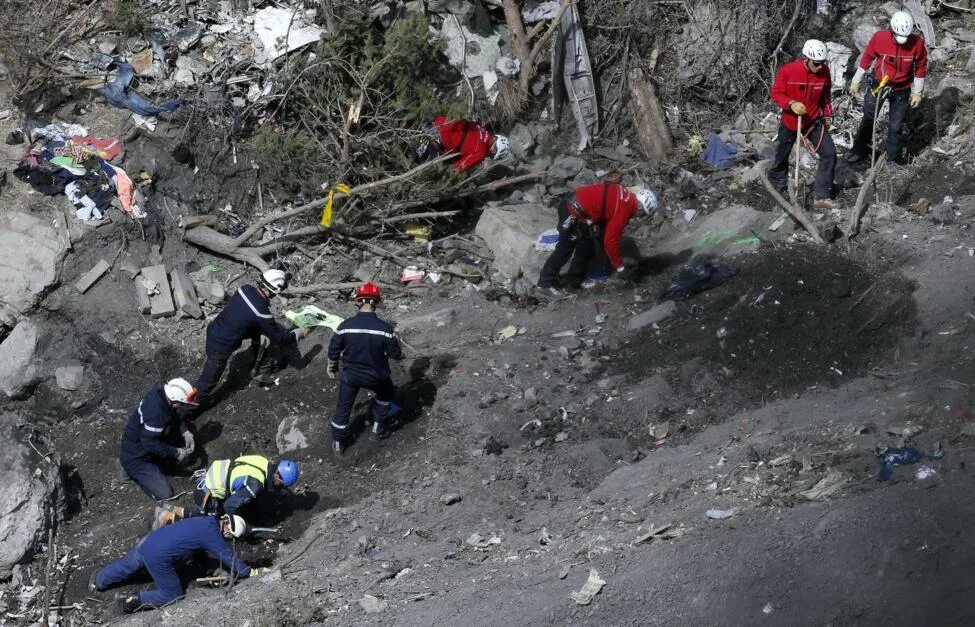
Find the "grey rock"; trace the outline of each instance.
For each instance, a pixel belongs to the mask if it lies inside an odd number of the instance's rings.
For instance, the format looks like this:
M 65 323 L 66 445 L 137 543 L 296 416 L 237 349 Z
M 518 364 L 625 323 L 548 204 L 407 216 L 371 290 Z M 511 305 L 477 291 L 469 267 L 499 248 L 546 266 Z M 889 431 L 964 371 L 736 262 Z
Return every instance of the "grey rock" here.
M 665 301 L 648 310 L 635 315 L 628 322 L 628 329 L 633 330 L 640 329 L 662 321 L 674 314 L 676 311 L 676 303 L 673 301 Z
M 931 208 L 930 217 L 931 221 L 936 224 L 949 225 L 955 222 L 954 208 L 952 204 L 940 203 Z
M 555 158 L 552 164 L 547 171 L 547 177 L 554 179 L 569 180 L 576 176 L 587 164 L 582 158 L 570 155 L 562 155 Z
M 598 182 L 599 178 L 596 174 L 596 172 L 588 168 L 585 168 L 575 176 L 572 182 L 573 187 L 578 187 L 593 184 Z
M 84 382 L 84 367 L 81 365 L 61 366 L 55 370 L 55 376 L 57 385 L 62 389 L 70 391 L 79 390 Z
M 0 319 L 17 320 L 36 306 L 41 298 L 57 281 L 61 261 L 66 253 L 69 235 L 55 227 L 50 219 L 44 219 L 25 213 L 11 211 L 0 214 L 0 253 L 4 260 L 0 267 Z
M 975 73 L 975 47 L 973 47 L 971 51 L 970 56 L 966 64 L 966 71 L 970 74 Z
M 440 500 L 441 504 L 446 505 L 451 505 L 460 502 L 462 499 L 462 495 L 455 493 L 446 493 L 440 496 Z
M 947 76 L 939 81 L 931 97 L 935 98 L 940 96 L 945 90 L 952 89 L 957 89 L 962 95 L 969 96 L 975 94 L 975 86 L 971 78 L 967 78 L 955 76 Z
M 17 427 L 17 417 L 11 413 L 0 414 L 0 440 L 4 443 L 0 450 L 0 466 L 3 470 L 3 479 L 0 483 L 0 579 L 5 579 L 16 564 L 30 557 L 46 539 L 46 530 L 60 518 L 63 511 L 61 480 L 59 470 L 60 460 L 52 453 L 45 459 L 27 443 L 24 429 Z M 44 451 L 50 450 L 50 444 L 33 435 L 32 439 L 39 450 Z
M 457 316 L 457 311 L 452 306 L 417 316 L 399 319 L 396 325 L 398 330 L 407 329 L 415 331 L 427 331 L 445 327 L 452 326 L 456 320 Z
M 547 256 L 536 251 L 534 245 L 540 234 L 556 226 L 557 216 L 553 208 L 538 204 L 522 204 L 500 207 L 489 207 L 483 211 L 475 229 L 475 234 L 482 238 L 495 257 L 494 264 L 500 273 L 508 278 L 517 278 L 521 273 L 533 284 L 537 283 L 539 271 Z
M 309 444 L 308 439 L 299 424 L 304 422 L 303 417 L 299 416 L 291 416 L 285 418 L 279 423 L 276 435 L 276 445 L 280 454 L 301 449 L 308 448 Z
M 854 31 L 853 36 L 854 44 L 861 52 L 864 51 L 872 36 L 882 28 L 879 25 L 875 24 L 871 21 L 866 21 L 857 25 Z
M 524 161 L 530 156 L 535 146 L 535 140 L 529 127 L 519 123 L 510 132 L 508 136 L 512 153 L 520 160 Z
M 40 372 L 40 366 L 35 358 L 41 333 L 38 327 L 28 319 L 17 324 L 0 346 L 0 390 L 10 398 L 22 398 L 28 395 L 31 388 L 42 379 Z

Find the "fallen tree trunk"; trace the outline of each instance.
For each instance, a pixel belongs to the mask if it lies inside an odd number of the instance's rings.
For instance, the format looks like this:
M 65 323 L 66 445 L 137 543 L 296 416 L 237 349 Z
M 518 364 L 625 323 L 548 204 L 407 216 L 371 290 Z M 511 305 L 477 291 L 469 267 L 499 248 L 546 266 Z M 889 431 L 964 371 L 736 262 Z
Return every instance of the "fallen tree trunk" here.
M 803 209 L 796 204 L 789 203 L 771 184 L 763 170 L 761 177 L 763 183 L 769 193 L 788 214 L 805 228 L 815 242 L 821 244 L 825 243 L 819 232 L 815 225 Z
M 634 108 L 634 125 L 637 131 L 637 135 L 645 154 L 652 165 L 659 166 L 666 161 L 673 149 L 671 132 L 663 110 L 656 95 L 655 87 L 647 78 L 643 70 L 639 68 L 632 68 L 629 73 L 629 82 Z

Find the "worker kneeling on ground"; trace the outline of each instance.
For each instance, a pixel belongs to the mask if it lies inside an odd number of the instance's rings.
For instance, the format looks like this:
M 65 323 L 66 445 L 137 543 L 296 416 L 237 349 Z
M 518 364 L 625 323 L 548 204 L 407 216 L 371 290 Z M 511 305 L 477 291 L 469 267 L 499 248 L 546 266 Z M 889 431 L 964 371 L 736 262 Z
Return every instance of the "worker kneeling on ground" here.
M 275 269 L 264 272 L 256 284 L 244 284 L 235 293 L 224 308 L 208 326 L 206 334 L 206 361 L 196 386 L 199 390 L 199 403 L 206 404 L 217 386 L 232 354 L 240 347 L 245 339 L 251 339 L 251 350 L 254 356 L 255 381 L 262 384 L 273 383 L 261 375 L 261 336 L 266 336 L 272 343 L 283 346 L 296 345 L 299 339 L 308 335 L 312 329 L 302 328 L 287 331 L 275 322 L 269 308 L 269 300 L 287 287 L 287 276 L 284 271 Z
M 392 410 L 395 390 L 391 377 L 389 359 L 401 360 L 403 356 L 392 326 L 378 317 L 375 311 L 382 298 L 381 290 L 373 283 L 365 283 L 355 292 L 355 302 L 359 310 L 357 314 L 339 325 L 329 343 L 327 374 L 332 380 L 339 372 L 340 359 L 342 364 L 337 405 L 331 422 L 334 452 L 339 456 L 343 453 L 349 439 L 348 429 L 352 410 L 359 390 L 365 388 L 375 392 L 372 439 L 383 438 L 387 433 L 386 421 Z
M 818 155 L 819 163 L 814 186 L 815 207 L 822 209 L 833 209 L 832 191 L 836 161 L 836 148 L 829 132 L 832 122 L 831 83 L 826 44 L 818 40 L 810 39 L 803 45 L 801 58 L 783 65 L 776 75 L 770 94 L 773 102 L 782 109 L 774 159 L 768 174 L 769 181 L 781 192 L 787 189 L 789 158 L 797 138 L 807 150 Z
M 890 29 L 879 31 L 873 35 L 864 51 L 850 85 L 850 94 L 854 97 L 861 95 L 863 78 L 872 65 L 874 70 L 867 79 L 868 90 L 863 94 L 863 116 L 847 161 L 853 163 L 863 160 L 872 146 L 876 115 L 884 97 L 889 99 L 889 118 L 886 142 L 886 160 L 897 162 L 903 159 L 902 153 L 906 137 L 905 128 L 908 109 L 920 107 L 926 76 L 928 55 L 924 39 L 913 32 L 915 23 L 911 14 L 905 11 L 898 11 L 891 18 Z
M 194 512 L 182 507 L 165 505 L 156 507 L 154 529 L 182 518 L 195 515 L 244 515 L 249 507 L 263 492 L 286 489 L 296 484 L 300 474 L 300 468 L 296 462 L 289 460 L 281 460 L 276 463 L 261 455 L 245 455 L 232 460 L 228 459 L 215 460 L 209 467 L 194 491 L 194 500 L 199 509 Z
M 240 516 L 224 516 L 220 518 L 206 516 L 186 519 L 151 532 L 141 540 L 121 558 L 105 566 L 93 574 L 89 582 L 89 590 L 93 592 L 106 590 L 122 583 L 142 571 L 147 571 L 157 587 L 140 593 L 118 593 L 116 597 L 122 610 L 127 613 L 142 609 L 160 608 L 176 601 L 184 596 L 185 589 L 175 567 L 178 563 L 201 552 L 205 552 L 220 562 L 221 566 L 230 573 L 231 580 L 260 576 L 270 570 L 251 568 L 241 561 L 226 540 L 243 536 L 246 531 L 246 522 Z
M 158 465 L 166 459 L 183 462 L 195 452 L 195 439 L 188 426 L 181 421 L 179 408 L 196 406 L 196 388 L 183 378 L 174 378 L 164 385 L 153 388 L 139 404 L 129 417 L 120 446 L 119 461 L 123 470 L 147 495 L 156 500 L 164 500 L 173 497 L 172 486 Z M 182 436 L 182 448 L 170 444 L 178 434 Z
M 613 278 L 631 279 L 633 270 L 625 264 L 619 247 L 625 227 L 633 216 L 641 211 L 649 217 L 659 206 L 655 192 L 645 187 L 628 188 L 620 183 L 605 181 L 581 187 L 563 197 L 558 208 L 558 228 L 559 238 L 555 248 L 542 267 L 538 284 L 540 295 L 555 297 L 561 295 L 558 285 L 576 290 L 582 285 L 596 250 L 596 241 L 601 231 L 604 250 L 614 269 Z M 570 266 L 564 278 L 560 277 L 561 268 L 571 260 Z
M 453 169 L 458 173 L 466 171 L 480 163 L 488 156 L 497 161 L 506 158 L 510 153 L 509 141 L 506 136 L 492 133 L 480 125 L 463 119 L 454 120 L 441 116 L 435 118 L 425 129 L 427 135 L 417 152 L 418 159 L 427 160 L 435 158 L 446 152 L 457 152 L 460 156 L 453 164 Z

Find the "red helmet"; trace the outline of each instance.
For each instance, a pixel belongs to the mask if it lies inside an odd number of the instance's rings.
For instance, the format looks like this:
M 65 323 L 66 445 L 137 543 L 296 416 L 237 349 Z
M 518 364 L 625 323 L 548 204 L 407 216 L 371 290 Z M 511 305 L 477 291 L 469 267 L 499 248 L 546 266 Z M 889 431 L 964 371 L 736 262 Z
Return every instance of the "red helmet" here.
M 367 282 L 357 289 L 355 296 L 355 301 L 357 302 L 370 300 L 376 303 L 380 302 L 382 299 L 382 294 L 380 288 L 371 282 Z

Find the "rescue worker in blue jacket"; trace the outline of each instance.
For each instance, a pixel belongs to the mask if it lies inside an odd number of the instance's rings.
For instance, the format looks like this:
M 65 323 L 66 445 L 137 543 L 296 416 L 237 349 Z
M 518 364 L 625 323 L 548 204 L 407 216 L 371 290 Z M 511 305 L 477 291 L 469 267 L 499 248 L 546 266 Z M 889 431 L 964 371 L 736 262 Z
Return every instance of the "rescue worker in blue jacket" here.
M 386 436 L 385 421 L 391 410 L 395 392 L 388 359 L 401 360 L 403 356 L 392 326 L 378 317 L 374 311 L 383 298 L 380 289 L 372 283 L 365 283 L 356 291 L 354 300 L 359 310 L 357 314 L 341 323 L 332 337 L 329 344 L 327 374 L 333 380 L 339 372 L 340 359 L 342 365 L 337 405 L 331 422 L 333 441 L 333 450 L 336 455 L 342 455 L 349 440 L 348 429 L 351 412 L 360 389 L 365 388 L 375 392 L 372 437 L 376 439 Z
M 205 405 L 216 388 L 232 354 L 240 347 L 245 339 L 251 339 L 251 348 L 255 358 L 255 370 L 260 367 L 259 358 L 262 335 L 267 337 L 271 343 L 283 346 L 297 345 L 299 338 L 307 336 L 311 329 L 307 328 L 287 331 L 275 322 L 269 308 L 269 300 L 287 287 L 287 276 L 284 271 L 273 269 L 264 272 L 256 285 L 244 284 L 235 293 L 224 308 L 208 326 L 206 334 L 206 361 L 196 386 L 199 391 L 200 403 Z
M 246 523 L 242 517 L 226 515 L 220 518 L 204 516 L 185 519 L 149 533 L 121 558 L 96 571 L 89 580 L 90 592 L 103 591 L 123 583 L 142 571 L 147 571 L 157 587 L 143 592 L 119 593 L 115 596 L 122 610 L 127 613 L 142 609 L 162 608 L 185 596 L 185 589 L 175 567 L 178 563 L 203 551 L 217 559 L 233 580 L 255 577 L 268 573 L 270 569 L 250 567 L 239 559 L 227 540 L 240 538 L 246 531 Z
M 232 460 L 222 459 L 212 462 L 194 491 L 194 500 L 199 509 L 195 512 L 183 507 L 165 504 L 156 508 L 154 519 L 154 529 L 185 517 L 204 514 L 209 515 L 237 514 L 243 516 L 248 508 L 262 493 L 283 490 L 295 485 L 300 475 L 300 468 L 295 461 L 283 459 L 275 463 L 260 455 L 244 455 Z
M 173 488 L 158 465 L 168 458 L 181 463 L 195 451 L 195 442 L 193 434 L 182 420 L 178 408 L 196 406 L 197 390 L 183 378 L 174 378 L 164 385 L 153 388 L 139 404 L 129 417 L 121 442 L 119 460 L 123 470 L 147 495 L 156 500 L 164 500 L 173 497 Z M 177 434 L 182 435 L 183 447 L 178 447 L 170 444 Z

